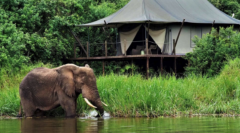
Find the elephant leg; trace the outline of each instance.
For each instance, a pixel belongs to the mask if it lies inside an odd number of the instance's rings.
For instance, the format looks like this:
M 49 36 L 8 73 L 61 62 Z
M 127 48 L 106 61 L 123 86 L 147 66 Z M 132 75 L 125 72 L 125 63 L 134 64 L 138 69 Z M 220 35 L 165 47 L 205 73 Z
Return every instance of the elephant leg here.
M 76 105 L 75 100 L 76 99 L 70 98 L 66 98 L 68 99 L 61 100 L 60 103 L 61 107 L 63 108 L 65 112 L 65 116 L 68 117 L 75 117 L 76 115 L 76 108 L 75 103 Z
M 22 107 L 25 113 L 25 117 L 30 117 L 34 116 L 34 114 L 36 110 L 36 108 L 34 104 L 28 100 L 23 99 L 21 100 L 22 106 Z

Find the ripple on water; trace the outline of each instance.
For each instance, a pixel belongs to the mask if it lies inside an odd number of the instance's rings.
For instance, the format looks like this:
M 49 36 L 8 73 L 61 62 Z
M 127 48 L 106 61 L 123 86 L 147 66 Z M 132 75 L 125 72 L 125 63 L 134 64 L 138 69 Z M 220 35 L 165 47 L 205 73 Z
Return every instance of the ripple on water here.
M 98 113 L 96 110 L 92 110 L 86 113 L 85 114 L 86 119 L 87 118 L 91 117 L 95 117 L 99 114 Z M 108 112 L 104 111 L 104 113 L 103 118 L 107 118 L 111 116 L 110 115 Z

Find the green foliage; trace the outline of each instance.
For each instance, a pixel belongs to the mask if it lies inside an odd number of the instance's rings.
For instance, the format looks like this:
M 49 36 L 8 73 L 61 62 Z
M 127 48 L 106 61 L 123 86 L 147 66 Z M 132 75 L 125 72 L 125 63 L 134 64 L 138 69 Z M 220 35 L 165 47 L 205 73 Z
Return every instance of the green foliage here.
M 234 19 L 235 18 L 240 19 L 240 0 L 209 0 L 209 2 L 210 2 L 216 7 L 220 10 L 231 16 L 232 16 L 233 12 L 235 15 Z
M 146 80 L 139 75 L 130 76 L 126 76 L 116 75 L 111 74 L 107 76 L 102 76 L 98 77 L 97 84 L 101 98 L 105 102 L 110 106 L 104 108 L 114 116 L 154 116 L 165 115 L 196 114 L 239 114 L 239 108 L 240 106 L 236 103 L 239 103 L 240 81 L 239 74 L 240 76 L 240 59 L 238 58 L 234 60 L 230 60 L 228 64 L 224 68 L 221 72 L 220 75 L 213 78 L 201 77 L 203 76 L 190 75 L 183 79 L 177 79 L 173 76 L 165 77 L 155 77 L 150 80 Z
M 20 69 L 22 65 L 31 62 L 36 62 L 41 61 L 45 63 L 52 62 L 50 63 L 60 65 L 64 59 L 69 58 L 73 56 L 73 45 L 75 40 L 68 30 L 71 29 L 79 35 L 84 37 L 80 40 L 86 43 L 88 30 L 87 28 L 74 28 L 75 25 L 91 22 L 109 15 L 115 12 L 121 5 L 116 6 L 117 3 L 126 2 L 126 0 L 105 2 L 105 1 L 100 2 L 89 0 L 18 0 L 2 0 L 0 3 L 0 66 L 3 67 L 8 66 L 8 67 Z M 105 38 L 100 29 L 90 30 L 90 37 L 93 39 L 89 41 L 93 43 L 98 42 L 104 42 Z
M 240 34 L 235 31 L 233 31 L 233 27 L 228 27 L 230 28 L 220 28 L 219 34 L 216 29 L 212 29 L 212 30 L 211 34 L 207 34 L 202 37 L 202 39 L 201 39 L 197 37 L 194 39 L 196 46 L 193 52 L 189 53 L 186 55 L 186 59 L 190 61 L 190 66 L 186 68 L 186 72 L 192 74 L 190 73 L 201 74 L 205 74 L 209 76 L 212 76 L 218 74 L 223 66 L 224 66 L 224 61 L 226 61 L 226 59 L 233 59 L 240 56 L 240 52 L 239 51 L 240 47 L 240 43 L 239 38 L 240 40 Z
M 26 34 L 18 30 L 17 29 L 15 25 L 11 23 L 0 23 L 0 67 L 6 66 L 7 67 L 14 67 L 17 69 L 21 67 L 21 65 L 27 62 L 29 58 L 23 55 L 26 51 L 25 44 L 25 40 Z

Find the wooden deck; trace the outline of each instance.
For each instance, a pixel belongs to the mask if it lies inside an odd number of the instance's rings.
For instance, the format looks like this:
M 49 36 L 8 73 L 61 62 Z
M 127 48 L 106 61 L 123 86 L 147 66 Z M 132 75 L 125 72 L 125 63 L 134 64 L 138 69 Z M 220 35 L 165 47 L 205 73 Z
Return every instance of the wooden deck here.
M 71 58 L 68 60 L 81 61 L 102 61 L 102 65 L 103 75 L 105 75 L 105 61 L 110 60 L 131 60 L 133 61 L 135 59 L 146 59 L 146 77 L 148 80 L 149 76 L 149 59 L 152 58 L 159 58 L 161 63 L 161 73 L 163 73 L 163 58 L 172 58 L 176 59 L 174 61 L 174 69 L 176 74 L 177 72 L 177 65 L 176 61 L 178 57 L 179 58 L 184 57 L 184 55 L 157 55 L 149 54 L 147 55 L 128 55 L 124 56 L 126 55 L 120 56 L 109 56 L 93 57 L 83 57 L 75 58 Z
M 74 57 L 69 59 L 69 60 L 78 61 L 102 61 L 103 73 L 104 76 L 105 72 L 104 73 L 105 66 L 105 61 L 110 60 L 132 60 L 132 63 L 134 59 L 146 59 L 146 74 L 147 80 L 149 77 L 149 59 L 152 58 L 159 58 L 161 63 L 161 72 L 163 72 L 163 58 L 174 58 L 174 65 L 175 73 L 177 73 L 176 65 L 177 65 L 176 61 L 178 57 L 179 58 L 184 57 L 184 55 L 176 55 L 176 48 L 179 37 L 183 26 L 185 21 L 185 19 L 183 19 L 183 21 L 177 37 L 175 42 L 175 39 L 173 39 L 173 46 L 172 55 L 168 55 L 150 54 L 149 51 L 149 40 L 149 34 L 147 34 L 146 40 L 145 42 L 146 44 L 145 49 L 146 47 L 146 51 L 145 55 L 126 55 L 126 54 L 127 49 L 126 44 L 127 46 L 125 38 L 123 43 L 124 45 L 124 49 L 122 49 L 126 52 L 123 52 L 125 55 L 117 56 L 108 56 L 107 45 L 107 40 L 105 40 L 105 49 L 103 52 L 103 54 L 105 50 L 105 56 L 97 57 L 90 57 L 89 52 L 89 41 L 88 39 L 87 43 L 86 51 L 78 38 L 72 30 L 70 30 L 76 41 L 82 49 L 83 51 L 86 55 L 86 57 L 76 57 L 76 48 L 77 46 L 75 42 L 73 46 L 74 48 Z M 150 32 L 148 31 L 147 33 L 147 31 L 145 29 L 145 34 Z M 150 24 L 147 25 L 150 26 Z M 106 27 L 106 22 L 105 25 Z
M 96 60 L 119 60 L 134 59 L 138 59 L 153 58 L 175 58 L 184 57 L 184 55 L 156 55 L 151 54 L 147 55 L 129 55 L 123 56 L 125 55 L 121 56 L 109 56 L 93 57 L 87 57 L 71 58 L 69 60 L 81 61 L 79 60 L 83 61 L 86 61 L 91 60 L 89 61 Z

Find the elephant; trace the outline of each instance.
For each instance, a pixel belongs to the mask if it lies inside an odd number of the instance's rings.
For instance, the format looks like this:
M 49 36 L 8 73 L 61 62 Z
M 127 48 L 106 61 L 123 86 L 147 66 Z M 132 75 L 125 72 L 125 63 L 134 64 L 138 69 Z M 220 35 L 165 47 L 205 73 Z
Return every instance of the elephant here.
M 103 105 L 108 106 L 103 102 L 101 100 L 98 91 L 96 83 L 96 78 L 92 69 L 86 63 L 85 67 L 80 67 L 74 64 L 67 64 L 56 68 L 51 69 L 42 67 L 34 69 L 27 74 L 24 78 L 20 84 L 19 90 L 20 98 L 20 106 L 19 110 L 18 117 L 22 117 L 22 111 L 21 106 L 23 109 L 24 114 L 25 112 L 25 117 L 42 116 L 44 111 L 48 111 L 55 108 L 60 106 L 64 109 L 66 117 L 76 117 L 76 101 L 79 95 L 82 94 L 82 96 L 88 105 L 94 108 L 98 111 L 98 116 L 103 116 L 104 110 Z

